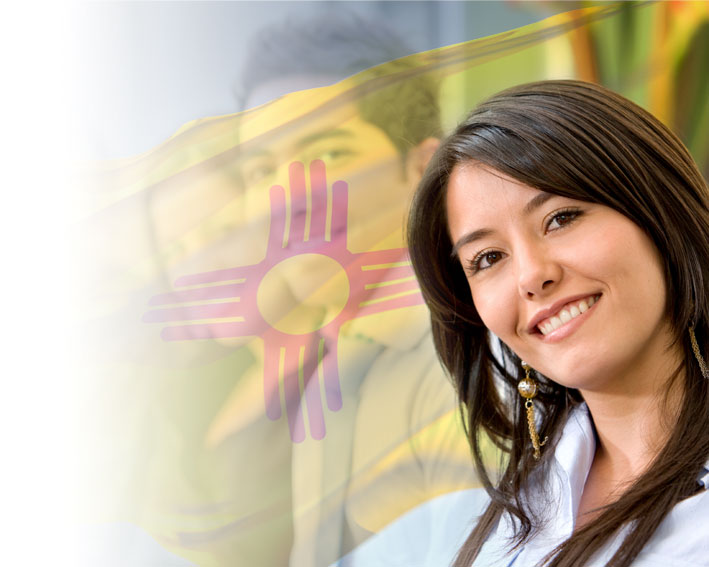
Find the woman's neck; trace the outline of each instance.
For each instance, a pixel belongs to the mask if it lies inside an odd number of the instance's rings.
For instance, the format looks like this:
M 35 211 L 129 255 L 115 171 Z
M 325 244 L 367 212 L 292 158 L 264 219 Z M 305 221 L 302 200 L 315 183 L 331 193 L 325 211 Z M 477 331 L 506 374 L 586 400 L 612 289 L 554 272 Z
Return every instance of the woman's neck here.
M 619 390 L 612 392 L 582 392 L 591 414 L 595 428 L 598 442 L 596 454 L 606 460 L 626 478 L 633 478 L 641 474 L 663 447 L 669 438 L 671 426 L 680 407 L 682 396 L 682 379 L 670 380 L 671 370 L 661 376 L 651 377 L 647 375 L 644 385 L 630 392 Z
M 682 401 L 682 376 L 675 376 L 681 369 L 682 354 L 679 347 L 662 353 L 654 360 L 642 365 L 636 365 L 632 371 L 609 382 L 613 386 L 602 391 L 581 391 L 589 408 L 597 436 L 597 445 L 593 463 L 586 482 L 577 519 L 577 527 L 594 518 L 594 510 L 611 502 L 649 467 L 662 448 L 668 441 L 674 421 Z

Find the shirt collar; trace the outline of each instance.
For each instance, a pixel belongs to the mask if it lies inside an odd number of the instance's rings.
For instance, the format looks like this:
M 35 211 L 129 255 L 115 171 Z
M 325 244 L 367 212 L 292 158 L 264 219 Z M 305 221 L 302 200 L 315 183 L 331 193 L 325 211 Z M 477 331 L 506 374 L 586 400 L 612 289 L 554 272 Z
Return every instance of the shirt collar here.
M 573 488 L 583 489 L 595 454 L 596 446 L 596 441 L 589 410 L 585 403 L 571 410 L 554 453 L 555 460 L 564 472 L 568 475 L 568 479 Z
M 562 500 L 564 508 L 561 513 L 572 530 L 577 513 L 586 480 L 594 458 L 596 447 L 596 440 L 588 407 L 584 403 L 571 410 L 554 453 L 554 458 L 558 466 L 561 479 L 561 490 L 566 492 Z
M 697 479 L 698 483 L 702 485 L 705 490 L 709 489 L 709 459 L 705 464 Z
M 550 519 L 544 532 L 535 536 L 536 540 L 554 538 L 560 539 L 555 543 L 549 543 L 552 547 L 571 535 L 584 486 L 593 461 L 596 445 L 595 436 L 588 409 L 585 403 L 572 409 L 562 430 L 561 436 L 555 448 L 550 446 L 548 450 L 554 449 L 554 460 L 550 471 L 549 486 L 552 502 L 559 508 L 549 509 L 550 502 L 546 498 L 530 502 L 544 516 Z M 511 538 L 515 531 L 514 521 L 507 514 L 503 514 L 499 531 L 504 537 Z

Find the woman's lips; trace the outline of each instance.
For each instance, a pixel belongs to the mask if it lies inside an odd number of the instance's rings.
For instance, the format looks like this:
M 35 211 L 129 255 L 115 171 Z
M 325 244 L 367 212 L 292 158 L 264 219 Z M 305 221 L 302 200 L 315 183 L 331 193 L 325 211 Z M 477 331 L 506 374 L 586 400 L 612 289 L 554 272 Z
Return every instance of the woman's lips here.
M 542 335 L 546 335 L 560 328 L 585 312 L 594 305 L 596 301 L 600 298 L 600 294 L 596 294 L 580 300 L 576 300 L 565 305 L 555 314 L 541 321 L 537 324 L 537 328 Z
M 565 306 L 555 315 L 541 322 L 545 326 L 545 330 L 550 330 L 545 333 L 539 327 L 535 327 L 537 331 L 536 335 L 539 339 L 545 342 L 552 343 L 560 341 L 572 334 L 581 326 L 585 323 L 586 319 L 595 312 L 596 306 L 602 296 L 598 294 L 590 297 L 594 298 L 589 307 L 589 298 L 584 299 L 588 308 L 582 312 L 578 306 L 582 300 L 578 300 L 570 303 Z M 561 321 L 561 311 L 568 310 L 568 315 L 572 317 L 566 322 Z M 556 316 L 562 324 L 556 328 L 551 327 L 551 331 L 549 325 Z M 580 314 L 571 316 L 571 306 L 577 306 Z

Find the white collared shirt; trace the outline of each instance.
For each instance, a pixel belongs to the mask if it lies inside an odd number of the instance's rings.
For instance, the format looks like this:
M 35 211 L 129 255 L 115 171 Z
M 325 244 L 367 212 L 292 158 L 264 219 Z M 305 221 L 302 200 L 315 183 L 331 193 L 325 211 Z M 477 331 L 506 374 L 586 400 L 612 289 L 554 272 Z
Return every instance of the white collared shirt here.
M 488 497 L 482 489 L 474 489 L 445 495 L 420 506 L 390 525 L 337 563 L 337 567 L 442 567 L 450 565 L 488 502 Z M 473 567 L 532 567 L 572 534 L 581 496 L 595 450 L 595 440 L 588 410 L 584 405 L 571 413 L 555 450 L 550 483 L 553 504 L 548 510 L 549 520 L 543 529 L 516 551 L 508 551 L 513 531 L 508 516 L 504 515 L 482 548 Z M 709 462 L 698 478 L 705 490 L 677 504 L 666 517 L 633 563 L 633 567 L 686 567 L 709 566 Z M 585 567 L 603 567 L 610 559 L 622 540 L 622 534 L 608 543 Z

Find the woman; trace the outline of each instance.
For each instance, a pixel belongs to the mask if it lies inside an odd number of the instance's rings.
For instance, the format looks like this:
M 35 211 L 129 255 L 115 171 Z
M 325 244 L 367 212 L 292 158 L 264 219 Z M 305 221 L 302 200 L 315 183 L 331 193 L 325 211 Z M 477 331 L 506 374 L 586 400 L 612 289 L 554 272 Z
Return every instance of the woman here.
M 613 565 L 709 565 L 709 547 L 700 533 L 708 530 L 709 382 L 703 357 L 709 338 L 709 189 L 685 147 L 665 126 L 638 106 L 603 87 L 578 81 L 548 81 L 519 86 L 500 93 L 482 104 L 444 141 L 432 159 L 413 202 L 408 231 L 411 258 L 430 310 L 436 349 L 460 396 L 475 463 L 490 500 L 458 554 L 454 565 Z M 505 460 L 497 476 L 486 468 L 481 446 L 489 440 L 502 450 Z

